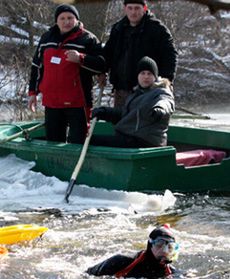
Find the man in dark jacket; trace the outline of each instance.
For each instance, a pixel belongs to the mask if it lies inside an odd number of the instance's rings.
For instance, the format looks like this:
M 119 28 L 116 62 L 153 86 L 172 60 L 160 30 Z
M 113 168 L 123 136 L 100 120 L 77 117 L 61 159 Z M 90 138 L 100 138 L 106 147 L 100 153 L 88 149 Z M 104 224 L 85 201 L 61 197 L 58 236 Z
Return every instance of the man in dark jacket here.
M 104 54 L 110 74 L 110 81 L 114 89 L 114 105 L 119 107 L 123 105 L 127 96 L 131 93 L 133 87 L 137 84 L 136 69 L 138 61 L 144 56 L 148 56 L 155 60 L 159 70 L 159 74 L 162 78 L 166 78 L 173 82 L 175 76 L 177 61 L 177 52 L 174 45 L 172 35 L 166 26 L 162 24 L 159 20 L 155 19 L 153 14 L 148 11 L 145 0 L 124 0 L 125 17 L 113 25 L 109 38 L 104 47 Z
M 104 72 L 104 58 L 100 55 L 102 51 L 101 44 L 94 34 L 84 29 L 83 25 L 79 19 L 79 14 L 77 10 L 74 6 L 66 4 L 58 5 L 54 14 L 55 21 L 55 25 L 42 35 L 35 53 L 31 69 L 31 76 L 29 86 L 29 108 L 34 111 L 37 101 L 36 97 L 38 93 L 42 93 L 42 103 L 45 107 L 45 124 L 47 140 L 66 142 L 66 140 L 72 143 L 83 143 L 87 132 L 87 123 L 92 105 L 92 98 L 91 94 L 92 84 L 92 75 Z M 68 139 L 66 137 L 68 131 Z
M 167 143 L 167 134 L 170 117 L 174 110 L 174 99 L 170 83 L 168 79 L 163 79 L 158 76 L 158 69 L 154 60 L 149 57 L 143 57 L 139 62 L 137 66 L 138 85 L 130 96 L 127 97 L 124 107 L 117 107 L 113 108 L 109 107 L 103 107 L 95 108 L 92 113 L 93 117 L 111 122 L 115 125 L 115 135 L 93 135 L 90 144 L 115 147 L 148 147 L 165 146 Z
M 109 275 L 113 275 L 119 278 L 145 278 L 150 279 L 157 278 L 170 275 L 178 272 L 170 263 L 178 259 L 179 245 L 175 242 L 175 238 L 169 224 L 164 225 L 156 228 L 150 233 L 147 245 L 147 249 L 139 252 L 134 256 L 116 255 L 94 266 L 89 268 L 87 271 L 88 274 L 98 276 Z

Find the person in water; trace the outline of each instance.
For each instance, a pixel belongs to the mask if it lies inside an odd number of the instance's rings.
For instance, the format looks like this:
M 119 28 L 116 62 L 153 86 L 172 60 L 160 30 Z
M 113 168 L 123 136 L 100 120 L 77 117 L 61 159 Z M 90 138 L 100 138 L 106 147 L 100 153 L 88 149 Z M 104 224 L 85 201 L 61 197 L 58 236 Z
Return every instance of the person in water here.
M 172 230 L 171 229 L 169 224 L 165 224 L 162 226 L 157 227 L 150 233 L 149 237 L 146 250 L 139 251 L 133 256 L 128 256 L 117 254 L 106 260 L 92 267 L 88 268 L 87 273 L 91 275 L 100 276 L 107 275 L 114 276 L 117 278 L 147 278 L 151 279 L 165 276 L 169 276 L 171 274 L 179 273 L 179 271 L 174 268 L 171 263 L 178 258 L 179 249 L 179 245 L 176 241 Z
M 92 117 L 97 117 L 97 119 L 105 120 L 111 122 L 115 125 L 115 135 L 93 135 L 91 139 L 91 145 L 97 145 L 115 147 L 133 148 L 144 147 L 154 147 L 167 145 L 167 135 L 168 127 L 171 115 L 174 111 L 175 107 L 174 97 L 171 88 L 171 84 L 168 79 L 162 78 L 158 76 L 158 68 L 156 62 L 148 56 L 144 56 L 138 63 L 137 70 L 138 84 L 133 93 L 127 98 L 124 106 L 115 108 L 107 107 L 103 107 L 95 108 L 92 113 Z

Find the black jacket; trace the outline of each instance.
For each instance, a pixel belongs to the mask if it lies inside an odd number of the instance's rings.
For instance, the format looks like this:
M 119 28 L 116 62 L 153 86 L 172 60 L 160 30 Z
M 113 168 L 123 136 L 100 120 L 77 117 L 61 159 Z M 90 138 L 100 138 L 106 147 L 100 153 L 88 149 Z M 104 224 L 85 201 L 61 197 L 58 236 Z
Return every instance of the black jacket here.
M 104 50 L 104 56 L 106 60 L 108 69 L 110 69 L 110 81 L 113 85 L 115 89 L 131 90 L 137 83 L 137 75 L 136 71 L 138 62 L 143 56 L 148 56 L 155 60 L 158 66 L 160 77 L 167 78 L 172 82 L 175 76 L 177 61 L 177 52 L 174 45 L 172 36 L 168 28 L 159 21 L 155 19 L 151 13 L 147 12 L 142 19 L 139 25 L 135 27 L 130 27 L 129 22 L 127 17 L 125 17 L 114 25 L 113 25 L 109 39 L 105 45 Z
M 165 276 L 176 272 L 175 268 L 168 264 L 161 265 L 154 257 L 150 251 L 147 251 L 145 254 L 144 259 L 135 264 L 127 274 L 121 277 L 128 278 L 142 278 L 153 279 Z M 97 276 L 110 275 L 115 275 L 134 262 L 143 252 L 142 250 L 132 257 L 130 256 L 116 255 L 94 266 L 89 268 L 87 271 L 88 274 Z

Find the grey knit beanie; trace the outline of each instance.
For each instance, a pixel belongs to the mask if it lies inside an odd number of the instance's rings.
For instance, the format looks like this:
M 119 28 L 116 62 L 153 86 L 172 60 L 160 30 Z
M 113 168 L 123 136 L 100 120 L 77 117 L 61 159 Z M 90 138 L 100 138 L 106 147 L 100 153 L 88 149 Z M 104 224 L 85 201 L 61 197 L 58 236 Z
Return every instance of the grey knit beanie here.
M 66 4 L 62 4 L 58 6 L 57 7 L 55 11 L 55 22 L 57 22 L 57 19 L 60 14 L 64 12 L 69 12 L 73 14 L 77 19 L 78 21 L 80 17 L 79 18 L 79 13 L 77 9 L 72 5 Z
M 146 1 L 144 0 L 124 0 L 124 5 L 131 4 L 140 4 L 145 5 L 146 3 Z
M 142 71 L 147 71 L 145 70 L 152 72 L 156 79 L 158 79 L 158 68 L 156 62 L 151 58 L 147 56 L 143 57 L 138 63 L 137 68 L 137 75 Z

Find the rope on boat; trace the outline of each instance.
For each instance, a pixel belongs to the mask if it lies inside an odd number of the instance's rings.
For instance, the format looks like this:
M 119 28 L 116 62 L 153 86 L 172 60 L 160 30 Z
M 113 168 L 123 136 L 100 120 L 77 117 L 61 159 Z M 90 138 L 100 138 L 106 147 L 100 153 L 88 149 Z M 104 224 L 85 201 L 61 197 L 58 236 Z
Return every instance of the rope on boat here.
M 22 135 L 24 135 L 24 136 L 26 140 L 30 140 L 30 137 L 29 132 L 31 132 L 43 126 L 44 124 L 45 123 L 40 123 L 38 124 L 33 126 L 29 128 L 24 129 L 21 127 L 17 125 L 12 124 L 17 127 L 20 127 L 21 131 L 14 134 L 5 138 L 2 140 L 0 140 L 0 144 L 7 142 L 16 138 Z

